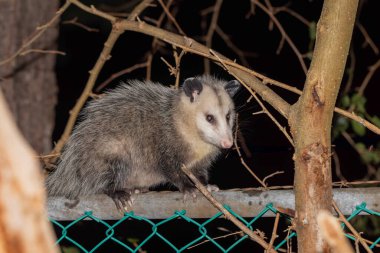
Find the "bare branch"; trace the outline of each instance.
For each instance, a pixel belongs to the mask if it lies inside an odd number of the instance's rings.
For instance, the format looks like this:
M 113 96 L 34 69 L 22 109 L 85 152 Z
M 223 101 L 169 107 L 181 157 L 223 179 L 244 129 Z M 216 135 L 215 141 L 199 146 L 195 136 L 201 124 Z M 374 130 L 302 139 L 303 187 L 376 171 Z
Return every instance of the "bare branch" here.
M 92 28 L 85 25 L 79 22 L 78 21 L 78 17 L 74 17 L 73 19 L 64 21 L 63 20 L 62 24 L 69 25 L 69 24 L 74 25 L 83 29 L 89 32 L 99 32 L 99 29 L 95 28 Z
M 223 0 L 216 0 L 212 13 L 213 13 L 209 27 L 208 31 L 205 37 L 206 47 L 211 48 L 212 46 L 212 41 L 214 33 L 217 27 L 218 18 L 220 13 L 221 6 L 223 2 Z M 205 58 L 204 61 L 205 72 L 206 74 L 210 74 L 210 62 L 209 60 Z
M 266 185 L 253 171 L 245 162 L 240 151 L 240 149 L 237 143 L 238 124 L 238 115 L 237 113 L 236 120 L 236 124 L 235 122 L 236 127 L 234 137 L 234 145 L 235 147 L 241 162 L 241 163 L 248 172 L 264 187 L 265 190 L 267 187 Z
M 115 79 L 119 77 L 128 73 L 132 72 L 137 69 L 147 67 L 147 62 L 143 62 L 145 63 L 136 64 L 132 66 L 122 70 L 113 74 L 107 79 L 98 86 L 95 90 L 97 92 L 101 92 L 99 91 L 105 88 L 105 87 Z
M 362 24 L 358 22 L 357 25 L 360 31 L 363 35 L 365 39 L 365 42 L 363 44 L 363 48 L 366 44 L 367 43 L 369 45 L 376 55 L 380 54 L 379 53 L 379 49 L 378 48 L 371 38 L 366 30 Z
M 230 213 L 227 209 L 224 208 L 222 204 L 217 201 L 207 189 L 206 187 L 202 185 L 198 179 L 184 166 L 180 167 L 184 173 L 190 178 L 198 189 L 210 202 L 211 203 L 224 214 L 226 218 L 232 222 L 253 240 L 263 247 L 267 249 L 269 245 L 260 236 L 256 235 L 253 231 L 248 228 L 240 221 L 232 215 Z M 272 252 L 273 253 L 278 252 L 273 249 L 268 249 L 268 252 L 268 253 Z
M 305 74 L 307 73 L 307 68 L 302 55 L 294 43 L 290 38 L 286 32 L 282 25 L 278 20 L 273 12 L 262 4 L 262 3 L 257 0 L 251 0 L 251 2 L 258 6 L 261 9 L 267 14 L 276 26 L 280 32 L 282 36 L 286 41 L 296 55 L 298 59 Z
M 276 216 L 273 228 L 272 235 L 270 241 L 270 242 L 266 251 L 264 252 L 266 252 L 274 247 L 273 246 L 275 240 L 278 236 L 277 235 L 277 229 L 279 221 L 280 215 L 279 211 L 278 213 L 277 211 Z
M 177 29 L 181 35 L 186 36 L 185 32 L 184 32 L 175 19 L 172 15 L 169 10 L 165 5 L 162 0 L 158 0 L 158 1 L 163 9 L 167 16 L 172 22 Z

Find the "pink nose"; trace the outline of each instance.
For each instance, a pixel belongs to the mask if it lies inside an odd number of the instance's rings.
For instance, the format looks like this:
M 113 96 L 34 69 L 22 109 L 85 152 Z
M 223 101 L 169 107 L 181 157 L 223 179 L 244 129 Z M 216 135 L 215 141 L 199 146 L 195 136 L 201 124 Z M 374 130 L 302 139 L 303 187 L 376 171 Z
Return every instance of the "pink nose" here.
M 222 140 L 221 142 L 221 146 L 226 149 L 231 148 L 233 144 L 232 141 L 228 140 Z

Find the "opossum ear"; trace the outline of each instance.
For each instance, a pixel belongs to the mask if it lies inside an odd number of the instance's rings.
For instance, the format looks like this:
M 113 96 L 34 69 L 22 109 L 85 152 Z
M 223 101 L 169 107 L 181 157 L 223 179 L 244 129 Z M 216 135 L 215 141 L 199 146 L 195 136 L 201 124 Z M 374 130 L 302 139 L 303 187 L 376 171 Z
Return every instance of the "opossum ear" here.
M 194 102 L 195 98 L 196 100 L 203 88 L 202 84 L 198 79 L 194 78 L 189 78 L 185 80 L 183 84 L 183 88 L 182 88 L 186 96 L 187 96 L 190 98 L 190 102 Z
M 228 82 L 224 87 L 227 92 L 230 96 L 231 97 L 233 97 L 238 91 L 241 87 L 241 84 L 236 80 L 232 80 Z

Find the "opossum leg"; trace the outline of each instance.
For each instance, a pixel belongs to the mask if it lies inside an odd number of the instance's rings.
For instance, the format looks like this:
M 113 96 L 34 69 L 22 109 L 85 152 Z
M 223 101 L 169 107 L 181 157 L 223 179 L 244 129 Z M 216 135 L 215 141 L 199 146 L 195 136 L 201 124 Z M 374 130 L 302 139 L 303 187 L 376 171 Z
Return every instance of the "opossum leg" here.
M 117 209 L 122 213 L 131 209 L 134 199 L 132 194 L 134 193 L 135 189 L 131 188 L 125 188 L 124 182 L 126 181 L 127 173 L 126 175 L 127 169 L 127 164 L 121 159 L 117 157 L 112 157 L 112 156 L 105 159 L 108 164 L 109 168 L 107 177 L 109 182 L 106 190 L 105 191 L 106 194 L 111 197 L 115 204 Z
M 119 212 L 123 213 L 131 209 L 134 199 L 132 196 L 132 191 L 130 190 L 124 189 L 126 190 L 118 190 L 106 193 L 114 202 L 116 207 L 119 211 Z

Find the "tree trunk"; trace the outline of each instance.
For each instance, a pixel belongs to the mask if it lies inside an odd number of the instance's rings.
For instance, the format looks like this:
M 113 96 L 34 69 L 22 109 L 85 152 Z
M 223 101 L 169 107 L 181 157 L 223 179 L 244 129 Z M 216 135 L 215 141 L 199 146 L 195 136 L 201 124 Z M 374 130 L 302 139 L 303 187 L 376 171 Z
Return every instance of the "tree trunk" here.
M 57 88 L 54 70 L 55 60 L 55 55 L 38 53 L 31 53 L 24 56 L 19 56 L 13 60 L 5 64 L 0 66 L 0 86 L 4 94 L 19 128 L 27 140 L 38 153 L 44 153 L 51 150 L 51 136 L 54 125 L 54 112 L 56 101 L 56 96 Z M 54 15 L 58 5 L 58 0 L 47 1 L 41 0 L 16 0 L 12 1 L 6 0 L 0 0 L 0 61 L 9 57 L 36 31 L 36 27 L 45 23 Z M 31 49 L 47 49 L 51 50 L 56 48 L 57 28 L 52 26 L 47 32 L 31 45 Z
M 0 194 L 0 253 L 34 253 L 38 252 L 53 253 L 58 253 L 58 248 L 54 245 L 55 238 L 52 227 L 47 218 L 46 205 L 46 194 L 43 185 L 43 179 L 41 171 L 38 166 L 38 161 L 35 154 L 22 137 L 13 121 L 3 98 L 2 92 L 0 90 Z
M 331 127 L 334 107 L 344 71 L 355 19 L 358 0 L 325 0 L 317 29 L 317 38 L 313 57 L 303 92 L 297 103 L 292 106 L 289 122 L 295 143 L 295 186 L 296 208 L 296 224 L 298 243 L 298 252 L 306 252 L 310 253 L 319 252 L 329 252 L 327 245 L 322 239 L 317 224 L 317 215 L 322 209 L 331 211 L 332 201 L 331 156 Z

